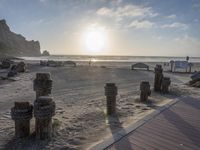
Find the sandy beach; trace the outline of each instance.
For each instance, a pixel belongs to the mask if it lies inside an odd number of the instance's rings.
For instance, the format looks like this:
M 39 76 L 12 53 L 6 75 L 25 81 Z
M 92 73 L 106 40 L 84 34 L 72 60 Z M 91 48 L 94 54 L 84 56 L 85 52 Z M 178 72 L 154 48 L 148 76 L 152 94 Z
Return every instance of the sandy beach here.
M 164 68 L 164 75 L 170 77 L 172 81 L 169 94 L 162 94 L 153 92 L 153 85 L 154 75 L 153 68 L 156 63 L 147 63 L 150 67 L 150 71 L 142 70 L 130 70 L 130 64 L 126 63 L 119 67 L 114 67 L 112 65 L 95 63 L 91 66 L 79 63 L 77 67 L 42 67 L 37 63 L 32 64 L 29 61 L 27 73 L 22 73 L 15 77 L 15 81 L 7 80 L 0 80 L 0 149 L 32 150 L 37 149 L 87 149 L 109 136 L 132 123 L 136 122 L 160 107 L 181 96 L 188 95 L 195 97 L 200 98 L 199 89 L 190 87 L 184 84 L 190 80 L 190 73 L 172 73 L 168 72 L 169 68 Z M 56 104 L 56 114 L 53 118 L 53 125 L 54 135 L 52 140 L 47 142 L 34 140 L 33 139 L 34 134 L 29 138 L 21 140 L 14 139 L 14 122 L 10 116 L 10 110 L 13 106 L 15 101 L 28 101 L 33 104 L 35 97 L 35 93 L 33 90 L 33 81 L 37 72 L 50 72 L 53 80 L 53 86 L 52 95 Z M 114 82 L 118 88 L 117 103 L 117 115 L 112 117 L 107 117 L 105 113 L 106 105 L 106 100 L 104 94 L 104 87 L 106 82 Z M 151 86 L 152 94 L 149 98 L 149 103 L 143 103 L 139 102 L 139 86 L 141 81 L 149 81 Z M 0 76 L 5 76 L 8 70 L 0 70 Z M 34 130 L 34 118 L 31 121 L 31 134 Z M 196 64 L 196 70 L 200 65 Z

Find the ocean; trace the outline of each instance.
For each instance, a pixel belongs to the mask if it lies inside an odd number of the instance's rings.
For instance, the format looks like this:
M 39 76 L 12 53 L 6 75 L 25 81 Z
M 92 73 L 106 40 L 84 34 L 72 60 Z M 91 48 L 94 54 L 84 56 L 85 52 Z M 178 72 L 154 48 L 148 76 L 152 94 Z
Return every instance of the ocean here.
M 49 60 L 64 61 L 68 61 L 68 60 L 72 61 L 83 62 L 87 62 L 91 60 L 91 61 L 96 62 L 168 62 L 171 60 L 177 60 L 182 61 L 186 60 L 186 57 L 167 57 L 149 56 L 97 56 L 79 55 L 53 55 L 49 56 L 33 57 L 20 57 L 26 60 Z M 190 57 L 189 62 L 200 62 L 200 57 Z

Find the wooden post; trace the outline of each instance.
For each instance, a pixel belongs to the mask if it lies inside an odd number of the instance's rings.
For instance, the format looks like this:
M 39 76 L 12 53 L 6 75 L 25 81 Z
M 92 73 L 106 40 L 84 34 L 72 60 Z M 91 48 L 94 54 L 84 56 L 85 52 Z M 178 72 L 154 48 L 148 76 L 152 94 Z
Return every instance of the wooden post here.
M 140 101 L 142 102 L 146 102 L 148 100 L 148 96 L 152 95 L 151 94 L 150 86 L 149 82 L 143 81 L 142 83 L 141 81 L 140 88 L 140 92 L 141 90 L 140 97 Z
M 34 103 L 34 115 L 36 119 L 35 118 L 35 122 L 36 138 L 43 140 L 50 139 L 52 136 L 52 116 L 56 115 L 55 114 L 55 103 L 51 97 L 47 96 L 40 96 L 42 97 L 38 97 L 38 98 Z
M 154 86 L 154 91 L 160 92 L 161 90 L 161 86 L 163 75 L 163 70 L 161 65 L 156 65 L 155 69 L 155 73 Z
M 15 102 L 15 106 L 12 108 L 11 109 L 11 117 L 15 122 L 15 136 L 19 138 L 23 138 L 29 136 L 30 134 L 30 120 L 32 117 L 33 110 L 33 106 L 28 103 L 30 102 Z
M 115 83 L 106 83 L 105 90 L 105 94 L 107 102 L 107 115 L 110 115 L 116 113 L 116 103 L 117 87 L 116 88 Z
M 162 91 L 165 95 L 165 93 L 169 93 L 169 87 L 171 83 L 171 82 L 170 78 L 166 77 L 165 76 L 162 80 Z
M 192 72 L 192 68 L 193 64 L 191 63 L 188 64 L 189 68 L 189 73 L 191 73 Z
M 170 62 L 171 68 L 171 72 L 173 72 L 174 62 L 172 59 Z
M 36 93 L 36 101 L 38 97 L 42 96 L 46 96 L 50 94 L 51 94 L 52 86 L 52 82 L 50 73 L 37 73 L 36 75 L 36 79 L 34 81 L 34 90 Z

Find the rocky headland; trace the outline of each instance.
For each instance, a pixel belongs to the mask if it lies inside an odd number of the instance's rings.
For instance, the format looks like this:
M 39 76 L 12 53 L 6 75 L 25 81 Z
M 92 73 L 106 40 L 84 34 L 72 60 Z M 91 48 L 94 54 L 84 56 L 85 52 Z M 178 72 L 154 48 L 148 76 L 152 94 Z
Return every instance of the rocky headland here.
M 26 38 L 19 34 L 17 34 L 11 31 L 5 20 L 0 20 L 0 55 L 18 56 L 40 56 L 41 54 L 40 49 L 40 45 L 39 41 L 35 41 L 31 40 L 31 41 L 26 40 Z

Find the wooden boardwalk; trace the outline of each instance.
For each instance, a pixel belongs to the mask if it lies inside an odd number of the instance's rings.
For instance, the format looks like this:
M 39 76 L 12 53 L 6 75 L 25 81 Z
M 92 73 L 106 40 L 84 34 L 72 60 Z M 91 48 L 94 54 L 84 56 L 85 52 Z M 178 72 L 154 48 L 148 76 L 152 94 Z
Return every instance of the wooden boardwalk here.
M 190 97 L 186 97 L 181 99 L 181 100 L 151 120 L 127 135 L 118 141 L 106 148 L 108 150 L 133 150 L 131 149 L 138 150 L 200 150 L 200 99 L 195 99 Z

